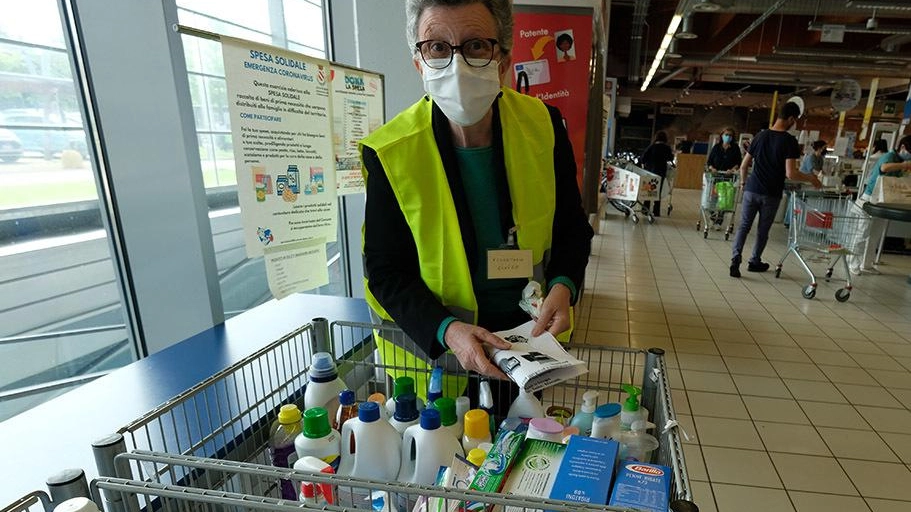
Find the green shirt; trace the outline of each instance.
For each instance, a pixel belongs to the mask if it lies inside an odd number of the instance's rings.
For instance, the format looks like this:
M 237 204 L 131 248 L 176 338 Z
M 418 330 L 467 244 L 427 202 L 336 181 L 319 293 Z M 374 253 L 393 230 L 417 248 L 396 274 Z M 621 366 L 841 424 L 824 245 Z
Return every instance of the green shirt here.
M 488 146 L 480 148 L 455 148 L 461 176 L 475 233 L 477 252 L 477 270 L 472 277 L 473 286 L 480 310 L 488 313 L 511 312 L 517 310 L 522 290 L 527 283 L 528 279 L 488 279 L 487 256 L 488 249 L 498 249 L 506 243 L 505 235 L 502 231 L 497 187 L 495 177 L 496 168 L 494 148 Z

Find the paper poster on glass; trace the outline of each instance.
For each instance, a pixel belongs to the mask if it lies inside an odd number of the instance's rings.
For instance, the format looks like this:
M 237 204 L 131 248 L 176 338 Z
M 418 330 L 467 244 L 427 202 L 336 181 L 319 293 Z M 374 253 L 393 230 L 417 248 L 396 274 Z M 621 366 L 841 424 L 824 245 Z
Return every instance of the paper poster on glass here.
M 365 191 L 358 150 L 358 142 L 383 124 L 383 83 L 381 75 L 332 64 L 331 75 L 333 106 L 333 146 L 337 176 L 338 195 L 361 193 Z
M 250 258 L 262 255 L 264 249 L 321 237 L 327 242 L 335 241 L 337 229 L 337 196 L 332 141 L 332 106 L 330 98 L 330 69 L 329 62 L 278 48 L 223 36 L 222 43 L 233 144 L 235 151 L 238 196 L 243 221 L 246 252 Z

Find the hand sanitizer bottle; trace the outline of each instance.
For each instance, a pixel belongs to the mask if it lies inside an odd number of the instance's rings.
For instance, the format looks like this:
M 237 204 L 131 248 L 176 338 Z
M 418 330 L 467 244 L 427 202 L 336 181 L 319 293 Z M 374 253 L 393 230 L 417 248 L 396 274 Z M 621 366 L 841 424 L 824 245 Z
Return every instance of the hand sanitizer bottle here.
M 589 390 L 584 393 L 582 397 L 581 411 L 575 415 L 569 425 L 579 428 L 580 435 L 587 436 L 591 436 L 592 432 L 592 426 L 594 418 L 594 412 L 597 406 L 597 401 L 599 397 L 599 393 L 593 390 Z

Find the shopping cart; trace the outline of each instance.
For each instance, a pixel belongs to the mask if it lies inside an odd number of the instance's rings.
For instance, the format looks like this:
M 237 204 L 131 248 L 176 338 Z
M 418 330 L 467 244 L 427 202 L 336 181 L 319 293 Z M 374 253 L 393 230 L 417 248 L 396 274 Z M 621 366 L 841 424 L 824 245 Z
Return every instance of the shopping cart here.
M 643 202 L 659 200 L 663 197 L 669 197 L 673 186 L 668 186 L 666 191 L 662 189 L 663 179 L 658 175 L 645 170 L 631 163 L 626 163 L 622 166 L 608 163 L 605 168 L 602 183 L 602 187 L 610 204 L 631 219 L 633 223 L 638 223 L 640 214 L 645 215 L 649 224 L 655 223 L 655 218 L 651 210 L 643 208 Z
M 379 354 L 375 334 L 411 350 L 414 346 L 397 327 L 342 322 L 334 322 L 326 339 L 315 333 L 314 324 L 308 324 L 187 391 L 119 430 L 112 439 L 94 446 L 101 477 L 93 482 L 93 495 L 111 511 L 135 511 L 148 505 L 165 510 L 295 510 L 308 509 L 303 504 L 279 500 L 280 479 L 325 483 L 338 487 L 337 502 L 326 510 L 370 509 L 370 503 L 354 496 L 385 497 L 387 502 L 412 503 L 422 495 L 457 502 L 467 500 L 531 510 L 543 508 L 556 511 L 593 510 L 619 510 L 607 507 L 382 481 L 373 481 L 335 475 L 316 475 L 270 466 L 267 445 L 269 427 L 283 403 L 301 404 L 306 378 L 304 373 L 314 351 L 332 350 L 339 362 L 339 374 L 361 401 L 374 392 L 390 392 L 392 370 L 425 377 L 430 370 L 388 354 Z M 673 469 L 670 511 L 698 511 L 693 503 L 662 351 L 569 344 L 565 347 L 576 357 L 588 362 L 588 374 L 544 390 L 542 404 L 576 408 L 585 390 L 599 390 L 602 401 L 621 402 L 621 383 L 634 383 L 643 387 L 642 403 L 650 412 L 660 444 L 653 461 Z M 478 379 L 463 370 L 447 373 L 463 379 Z
M 832 277 L 835 265 L 841 260 L 845 271 L 845 286 L 835 292 L 836 301 L 845 302 L 850 298 L 852 287 L 850 274 L 846 256 L 857 254 L 861 246 L 860 242 L 869 227 L 872 218 L 853 202 L 849 196 L 833 194 L 802 192 L 794 191 L 792 194 L 788 249 L 779 262 L 775 271 L 775 278 L 780 277 L 783 263 L 792 252 L 812 281 L 802 289 L 804 298 L 811 299 L 816 296 L 817 280 L 802 253 L 805 250 L 812 250 L 820 254 L 829 261 L 825 277 L 827 281 Z
M 720 225 L 724 223 L 726 214 L 730 213 L 727 227 L 724 232 L 724 239 L 728 240 L 734 229 L 737 193 L 739 182 L 739 173 L 714 172 L 706 171 L 703 175 L 703 186 L 700 206 L 701 220 L 697 220 L 696 231 L 703 230 L 703 238 L 707 238 L 712 225 Z

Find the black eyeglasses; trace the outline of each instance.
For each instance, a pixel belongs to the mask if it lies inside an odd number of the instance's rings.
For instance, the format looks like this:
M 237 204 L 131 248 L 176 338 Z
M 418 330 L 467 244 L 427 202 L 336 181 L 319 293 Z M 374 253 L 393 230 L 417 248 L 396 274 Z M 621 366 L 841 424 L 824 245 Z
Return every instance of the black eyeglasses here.
M 433 69 L 444 69 L 451 64 L 454 52 L 458 50 L 466 64 L 473 67 L 481 68 L 486 66 L 493 60 L 495 47 L 498 43 L 497 39 L 487 38 L 474 38 L 465 41 L 460 45 L 452 45 L 445 41 L 437 40 L 427 40 L 416 43 L 416 48 L 420 53 L 422 59 L 427 66 Z

